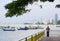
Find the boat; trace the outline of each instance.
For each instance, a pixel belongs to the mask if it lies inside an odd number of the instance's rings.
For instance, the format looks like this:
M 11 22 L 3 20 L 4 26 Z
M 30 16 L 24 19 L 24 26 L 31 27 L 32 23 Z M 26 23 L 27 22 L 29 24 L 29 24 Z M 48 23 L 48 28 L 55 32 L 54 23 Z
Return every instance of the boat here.
M 45 29 L 43 27 L 39 26 L 33 26 L 28 29 Z
M 28 30 L 30 28 L 27 27 L 23 28 L 19 27 L 21 28 L 18 28 L 18 30 Z
M 15 27 L 13 27 L 7 26 L 9 27 L 3 27 L 2 30 L 5 31 L 15 31 Z
M 56 25 L 56 27 L 60 27 L 60 25 Z

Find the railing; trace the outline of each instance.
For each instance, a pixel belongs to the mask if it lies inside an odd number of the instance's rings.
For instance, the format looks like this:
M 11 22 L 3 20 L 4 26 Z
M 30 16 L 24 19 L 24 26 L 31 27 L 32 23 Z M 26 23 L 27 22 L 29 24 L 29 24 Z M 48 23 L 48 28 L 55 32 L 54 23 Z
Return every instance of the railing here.
M 45 35 L 45 31 L 43 31 L 38 33 L 37 33 L 24 38 L 19 40 L 20 41 L 36 41 L 44 35 Z

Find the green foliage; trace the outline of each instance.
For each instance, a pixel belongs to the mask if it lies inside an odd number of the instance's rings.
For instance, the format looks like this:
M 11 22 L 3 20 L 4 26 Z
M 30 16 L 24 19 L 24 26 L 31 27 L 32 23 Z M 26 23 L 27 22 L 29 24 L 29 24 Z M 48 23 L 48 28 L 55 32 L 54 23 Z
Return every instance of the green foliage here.
M 18 1 L 14 1 L 5 5 L 5 8 L 9 10 L 8 11 L 6 14 L 6 17 L 11 17 L 15 15 L 18 16 L 18 15 L 22 15 L 22 14 L 27 12 L 28 11 L 30 10 L 26 10 L 25 6 L 26 7 L 28 4 L 32 4 L 34 1 L 38 1 L 36 0 L 32 1 L 34 0 L 16 0 Z
M 50 2 L 54 2 L 54 0 L 47 0 Z
M 54 7 L 59 8 L 60 8 L 60 4 L 59 4 Z
M 53 0 L 39 0 L 42 2 L 47 2 L 45 1 L 54 2 L 54 0 Z
M 27 9 L 26 10 L 26 6 L 29 4 L 34 4 L 32 3 L 39 0 L 17 0 L 18 1 L 14 1 L 5 5 L 5 8 L 8 9 L 7 14 L 6 12 L 6 17 L 11 17 L 15 15 L 18 16 L 23 14 L 27 12 L 27 11 L 31 11 Z M 42 2 L 48 1 L 46 0 L 40 0 Z M 52 0 L 47 0 L 50 1 Z
M 42 2 L 46 2 L 48 0 L 39 0 Z

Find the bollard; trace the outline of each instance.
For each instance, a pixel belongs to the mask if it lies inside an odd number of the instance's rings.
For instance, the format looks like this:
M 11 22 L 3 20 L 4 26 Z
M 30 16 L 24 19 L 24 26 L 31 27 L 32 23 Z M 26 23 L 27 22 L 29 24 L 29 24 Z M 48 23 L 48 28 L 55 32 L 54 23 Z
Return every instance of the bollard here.
M 37 34 L 35 34 L 35 41 L 37 37 Z

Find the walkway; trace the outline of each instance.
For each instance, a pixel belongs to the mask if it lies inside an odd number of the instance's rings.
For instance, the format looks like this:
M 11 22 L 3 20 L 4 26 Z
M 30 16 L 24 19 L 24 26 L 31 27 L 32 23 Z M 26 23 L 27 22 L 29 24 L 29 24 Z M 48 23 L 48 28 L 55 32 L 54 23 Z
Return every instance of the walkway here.
M 60 37 L 44 37 L 40 40 L 37 41 L 60 41 Z
M 42 39 L 38 39 L 38 41 L 60 41 L 60 31 L 58 30 L 54 30 L 50 31 L 50 37 L 46 37 L 46 33 L 45 35 Z

